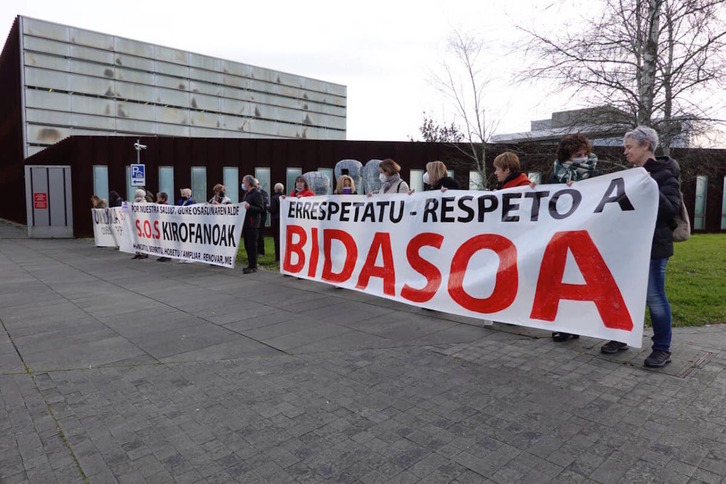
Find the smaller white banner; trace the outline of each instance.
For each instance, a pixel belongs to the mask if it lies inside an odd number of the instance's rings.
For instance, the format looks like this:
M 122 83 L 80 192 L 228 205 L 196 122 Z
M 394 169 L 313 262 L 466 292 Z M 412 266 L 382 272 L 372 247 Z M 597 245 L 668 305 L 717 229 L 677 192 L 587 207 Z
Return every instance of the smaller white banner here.
M 124 219 L 125 215 L 119 206 L 114 208 L 96 209 L 92 209 L 92 214 L 94 233 L 95 245 L 101 247 L 119 247 L 123 233 Z
M 217 205 L 201 204 L 182 206 L 136 203 L 130 203 L 125 213 L 124 222 L 124 233 L 119 250 L 130 253 L 140 252 L 146 254 L 206 263 L 230 268 L 234 267 L 246 210 L 242 204 L 226 205 Z

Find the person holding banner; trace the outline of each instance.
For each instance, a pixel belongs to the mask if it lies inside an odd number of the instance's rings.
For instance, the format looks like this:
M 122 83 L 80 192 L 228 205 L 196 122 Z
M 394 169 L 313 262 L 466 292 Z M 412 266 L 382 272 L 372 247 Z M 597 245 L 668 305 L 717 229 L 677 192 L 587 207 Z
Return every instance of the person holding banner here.
M 113 190 L 109 192 L 109 202 L 108 206 L 111 208 L 117 207 L 121 207 L 123 203 L 123 200 L 117 192 Z
M 448 189 L 460 190 L 460 186 L 458 182 L 448 175 L 446 165 L 440 161 L 433 161 L 426 164 L 426 171 L 423 176 L 423 183 L 429 186 L 431 190 L 438 190 L 445 191 Z
M 508 151 L 499 155 L 494 159 L 493 164 L 498 182 L 498 189 L 505 189 L 520 186 L 530 186 L 531 182 L 526 174 L 521 171 L 520 160 L 516 154 Z
M 221 184 L 216 184 L 213 188 L 214 196 L 207 202 L 214 205 L 221 204 L 230 204 L 232 203 L 230 198 L 226 196 L 226 187 Z
M 397 193 L 409 193 L 409 186 L 400 176 L 401 166 L 391 159 L 383 159 L 378 166 L 380 174 L 379 177 L 382 184 L 378 194 Z
M 659 141 L 658 133 L 650 127 L 640 126 L 626 133 L 624 137 L 624 153 L 628 162 L 639 167 L 643 167 L 658 184 L 659 193 L 657 219 L 651 246 L 651 256 L 646 300 L 650 315 L 653 330 L 652 343 L 652 352 L 644 361 L 645 367 L 662 368 L 672 360 L 670 351 L 672 316 L 670 304 L 665 291 L 666 266 L 669 258 L 673 255 L 673 230 L 675 226 L 675 216 L 679 211 L 682 202 L 680 188 L 680 169 L 678 163 L 668 156 L 655 157 L 654 153 Z M 629 349 L 624 342 L 611 341 L 600 347 L 603 353 L 612 354 Z
M 559 143 L 557 149 L 557 158 L 554 163 L 552 174 L 547 182 L 550 184 L 559 184 L 564 183 L 569 186 L 576 181 L 582 180 L 596 176 L 600 174 L 597 168 L 598 157 L 592 152 L 592 144 L 590 140 L 583 135 L 577 134 L 564 136 Z M 552 332 L 552 339 L 556 342 L 564 342 L 570 339 L 578 339 L 579 335 L 562 332 Z
M 184 206 L 196 204 L 192 197 L 192 192 L 190 188 L 181 188 L 180 191 L 180 198 L 177 202 L 177 205 Z
M 295 185 L 294 190 L 290 193 L 290 197 L 295 197 L 299 198 L 304 197 L 315 196 L 314 192 L 310 189 L 309 184 L 307 180 L 304 176 L 300 175 L 295 179 Z
M 262 215 L 265 211 L 265 207 L 262 195 L 257 188 L 259 182 L 251 175 L 244 175 L 242 188 L 245 192 L 243 201 L 246 211 L 243 229 L 244 246 L 248 257 L 248 266 L 243 269 L 244 274 L 253 273 L 257 271 L 257 260 L 258 252 L 257 248 L 258 232 L 260 225 Z

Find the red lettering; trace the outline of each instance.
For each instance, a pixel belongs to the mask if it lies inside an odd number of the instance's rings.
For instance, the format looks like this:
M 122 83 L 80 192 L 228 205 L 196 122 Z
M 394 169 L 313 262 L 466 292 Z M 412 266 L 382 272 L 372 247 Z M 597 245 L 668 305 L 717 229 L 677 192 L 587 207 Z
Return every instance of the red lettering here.
M 151 238 L 151 224 L 149 220 L 145 220 L 143 224 L 144 237 L 147 238 Z
M 303 248 L 307 241 L 307 236 L 304 229 L 300 226 L 296 225 L 287 225 L 286 230 L 286 249 L 283 264 L 283 271 L 294 273 L 300 272 L 303 268 L 305 263 L 305 255 L 303 251 Z M 294 266 L 291 262 L 291 257 L 293 253 L 297 256 L 298 261 Z M 297 235 L 297 242 L 293 243 L 293 235 Z
M 154 237 L 156 239 L 160 239 L 161 237 L 161 233 L 159 227 L 159 221 L 155 221 L 154 224 L 154 232 L 155 230 Z
M 355 263 L 357 259 L 357 246 L 352 236 L 348 233 L 342 230 L 334 229 L 327 229 L 323 231 L 324 251 L 324 255 L 325 259 L 321 278 L 326 281 L 334 283 L 338 283 L 343 282 L 350 278 L 355 267 Z M 343 243 L 346 251 L 346 257 L 340 273 L 332 273 L 331 244 L 334 239 Z
M 518 288 L 517 252 L 514 244 L 508 239 L 502 236 L 494 234 L 482 234 L 467 240 L 456 252 L 451 264 L 450 275 L 448 283 L 448 291 L 453 300 L 466 309 L 480 313 L 494 313 L 505 309 L 511 305 L 516 296 Z M 475 298 L 468 294 L 463 287 L 464 278 L 471 257 L 477 252 L 484 249 L 494 251 L 499 257 L 499 261 L 494 290 L 488 298 Z
M 137 237 L 141 237 L 143 236 L 142 229 L 141 225 L 140 220 L 137 219 L 135 223 L 137 230 Z
M 619 289 L 609 269 L 587 231 L 556 232 L 545 250 L 540 270 L 533 307 L 530 318 L 548 321 L 555 321 L 560 300 L 592 301 L 596 306 L 604 325 L 611 329 L 632 330 L 633 323 Z M 573 256 L 586 284 L 568 284 L 562 282 L 568 250 Z
M 390 296 L 395 296 L 395 271 L 390 237 L 390 233 L 384 233 L 376 232 L 370 247 L 366 260 L 360 273 L 356 287 L 358 289 L 365 289 L 369 282 L 370 277 L 379 277 L 383 279 L 383 293 Z M 375 266 L 379 251 L 382 253 L 382 266 Z
M 401 291 L 401 297 L 413 302 L 421 303 L 431 300 L 441 285 L 442 278 L 441 273 L 436 266 L 420 256 L 418 251 L 425 246 L 431 246 L 439 250 L 444 239 L 442 235 L 434 233 L 421 233 L 413 238 L 408 244 L 406 253 L 408 261 L 411 267 L 426 278 L 427 282 L 425 286 L 421 289 L 416 289 L 405 283 Z
M 310 254 L 310 259 L 308 271 L 308 277 L 314 278 L 316 274 L 319 257 L 318 228 L 312 228 L 312 238 L 311 236 L 312 248 Z

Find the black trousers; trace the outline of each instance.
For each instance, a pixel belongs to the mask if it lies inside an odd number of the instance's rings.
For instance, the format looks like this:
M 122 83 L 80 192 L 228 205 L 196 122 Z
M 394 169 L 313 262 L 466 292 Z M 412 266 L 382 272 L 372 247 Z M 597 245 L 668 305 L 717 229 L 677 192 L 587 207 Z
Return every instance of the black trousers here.
M 264 238 L 265 226 L 267 218 L 267 214 L 265 212 L 261 217 L 260 226 L 258 230 L 257 241 L 257 251 L 258 255 L 264 256 L 265 254 Z
M 257 268 L 257 252 L 258 228 L 244 228 L 243 230 L 244 246 L 247 253 L 248 259 L 248 267 L 253 268 Z

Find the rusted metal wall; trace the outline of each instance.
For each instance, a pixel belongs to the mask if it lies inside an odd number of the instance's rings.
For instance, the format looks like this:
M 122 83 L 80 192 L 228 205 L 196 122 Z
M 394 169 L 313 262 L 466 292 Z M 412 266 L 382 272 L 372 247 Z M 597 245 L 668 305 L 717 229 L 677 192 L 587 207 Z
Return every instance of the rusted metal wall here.
M 21 110 L 21 84 L 20 73 L 19 22 L 15 19 L 0 57 L 0 193 L 2 197 L 0 204 L 0 217 L 25 224 L 26 218 L 24 199 L 23 164 L 23 140 Z
M 26 143 L 27 155 L 31 155 L 71 135 L 100 134 L 158 135 L 204 137 L 346 139 L 346 90 L 344 86 L 267 69 L 29 18 L 19 17 L 28 127 Z
M 452 169 L 463 188 L 468 188 L 470 164 L 456 147 L 443 143 L 388 142 L 358 141 L 191 138 L 164 137 L 142 137 L 141 142 L 149 147 L 142 154 L 142 161 L 147 166 L 147 189 L 158 191 L 158 166 L 174 166 L 174 199 L 180 188 L 191 186 L 191 166 L 207 166 L 207 194 L 194 194 L 196 201 L 203 201 L 211 196 L 212 186 L 223 181 L 223 167 L 238 167 L 240 178 L 246 174 L 254 174 L 256 167 L 270 167 L 272 184 L 285 181 L 287 167 L 299 167 L 304 172 L 333 167 L 339 160 L 356 159 L 364 163 L 371 159 L 393 158 L 401 165 L 403 178 L 410 181 L 410 169 L 424 170 L 427 161 L 442 160 Z M 92 236 L 91 218 L 81 215 L 89 210 L 93 187 L 93 165 L 107 165 L 109 169 L 109 188 L 123 194 L 126 183 L 125 166 L 135 162 L 136 154 L 133 145 L 137 137 L 74 136 L 26 160 L 28 164 L 72 164 L 74 215 L 74 232 L 76 236 Z M 720 232 L 721 211 L 724 177 L 726 173 L 726 150 L 675 150 L 674 155 L 680 162 L 683 172 L 682 190 L 692 218 L 695 198 L 695 176 L 705 174 L 709 175 L 708 204 L 706 212 L 706 232 Z M 543 181 L 547 179 L 551 171 L 556 146 L 528 145 L 487 145 L 488 172 L 493 173 L 491 162 L 496 155 L 509 149 L 517 151 L 526 172 L 541 172 Z M 603 171 L 616 171 L 624 165 L 621 148 L 597 148 Z

